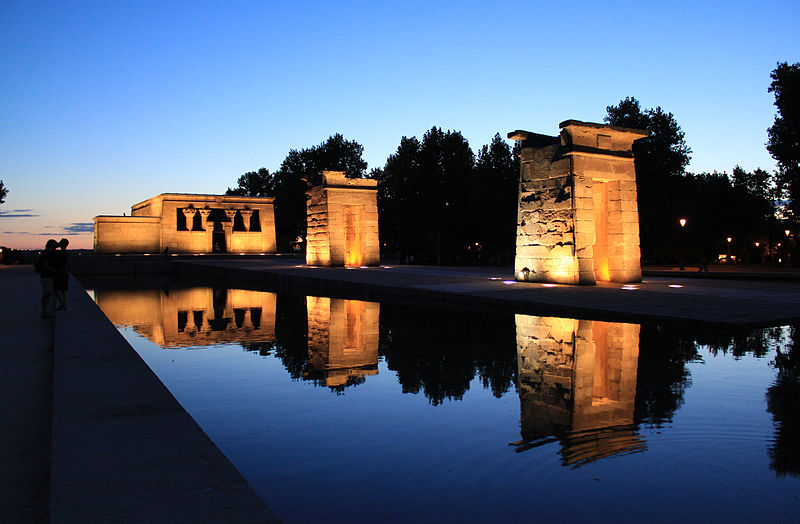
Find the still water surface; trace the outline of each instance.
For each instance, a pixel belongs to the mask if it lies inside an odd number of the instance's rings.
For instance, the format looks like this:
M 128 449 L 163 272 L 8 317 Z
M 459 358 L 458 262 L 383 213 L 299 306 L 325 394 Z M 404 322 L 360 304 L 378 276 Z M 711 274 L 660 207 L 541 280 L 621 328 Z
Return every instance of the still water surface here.
M 800 330 L 792 326 L 730 333 L 523 315 L 492 314 L 220 288 L 129 290 L 96 289 L 91 292 L 101 308 L 177 399 L 285 522 L 362 522 L 677 521 L 793 521 L 800 506 L 800 390 Z

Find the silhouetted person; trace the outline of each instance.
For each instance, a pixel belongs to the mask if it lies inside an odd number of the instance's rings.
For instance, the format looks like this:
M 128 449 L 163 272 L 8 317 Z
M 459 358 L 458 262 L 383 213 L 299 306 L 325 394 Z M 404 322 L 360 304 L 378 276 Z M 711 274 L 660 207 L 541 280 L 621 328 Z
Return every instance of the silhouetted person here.
M 51 239 L 47 241 L 45 250 L 36 261 L 35 268 L 40 275 L 40 279 L 42 290 L 41 307 L 42 309 L 41 318 L 51 318 L 53 315 L 52 307 L 55 282 L 55 277 L 57 270 L 55 266 L 55 251 L 58 244 L 55 240 Z
M 701 253 L 700 258 L 700 263 L 698 272 L 704 272 L 702 271 L 708 272 L 708 260 L 706 255 Z
M 62 238 L 58 244 L 59 250 L 54 251 L 54 266 L 56 270 L 54 283 L 55 291 L 55 296 L 58 303 L 58 310 L 67 310 L 66 297 L 66 291 L 68 290 L 69 272 L 69 267 L 67 247 L 70 243 L 66 238 Z

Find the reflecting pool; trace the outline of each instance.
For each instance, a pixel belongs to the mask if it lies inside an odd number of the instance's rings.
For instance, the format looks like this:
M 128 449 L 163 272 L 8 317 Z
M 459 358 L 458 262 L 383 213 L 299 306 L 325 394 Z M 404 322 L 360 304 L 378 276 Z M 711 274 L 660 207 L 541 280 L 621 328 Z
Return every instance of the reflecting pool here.
M 96 287 L 89 293 L 170 391 L 285 522 L 363 522 L 676 521 L 790 521 L 800 507 L 800 330 L 795 326 L 726 333 L 674 327 L 438 309 L 386 303 L 219 288 L 163 288 L 130 291 Z

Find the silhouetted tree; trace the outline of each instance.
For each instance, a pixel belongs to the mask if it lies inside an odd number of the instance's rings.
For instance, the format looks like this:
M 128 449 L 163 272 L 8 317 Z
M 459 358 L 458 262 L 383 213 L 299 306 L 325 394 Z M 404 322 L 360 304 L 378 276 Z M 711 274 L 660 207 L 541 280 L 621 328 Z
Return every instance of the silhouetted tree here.
M 490 145 L 485 145 L 479 150 L 475 166 L 474 183 L 472 189 L 472 209 L 478 211 L 471 213 L 474 219 L 472 226 L 479 242 L 477 259 L 498 263 L 510 263 L 514 258 L 517 217 L 517 203 L 519 184 L 519 142 L 515 142 L 513 150 L 499 134 L 495 134 Z
M 691 149 L 685 143 L 684 134 L 672 113 L 668 113 L 660 108 L 642 110 L 639 101 L 632 97 L 627 97 L 616 106 L 608 106 L 605 122 L 611 125 L 646 130 L 650 132 L 650 136 L 634 142 L 633 147 L 638 193 L 642 259 L 650 261 L 664 257 L 659 251 L 664 247 L 663 239 L 674 234 L 676 224 L 681 215 L 689 210 L 680 207 L 682 197 L 678 190 L 678 177 L 683 174 L 690 160 Z
M 423 135 L 422 141 L 412 138 L 403 137 L 395 154 L 391 155 L 379 176 L 379 197 L 380 213 L 387 212 L 387 218 L 382 221 L 387 237 L 405 253 L 414 255 L 417 260 L 434 261 L 439 264 L 464 260 L 468 246 L 474 243 L 475 235 L 471 228 L 470 194 L 473 176 L 474 155 L 466 139 L 457 131 L 444 131 L 435 126 Z
M 420 252 L 422 246 L 419 233 L 422 223 L 415 204 L 420 197 L 420 180 L 421 175 L 419 162 L 420 142 L 416 137 L 407 138 L 403 136 L 395 153 L 389 156 L 383 169 L 376 170 L 372 173 L 378 181 L 378 200 L 381 241 L 391 255 L 402 257 Z
M 274 177 L 267 169 L 262 167 L 257 171 L 248 172 L 239 177 L 236 188 L 228 188 L 225 195 L 252 196 L 274 196 Z
M 322 170 L 332 170 L 345 171 L 347 178 L 364 178 L 368 164 L 362 158 L 363 146 L 354 141 L 345 140 L 341 134 L 335 134 L 319 145 L 299 151 L 292 149 L 273 176 L 273 185 L 275 200 L 275 210 L 276 232 L 279 250 L 283 251 L 291 249 L 299 237 L 303 246 L 306 230 L 306 191 L 308 186 L 320 183 Z
M 8 190 L 5 187 L 1 179 L 0 182 L 0 204 L 4 203 L 6 195 L 8 194 Z
M 790 200 L 789 207 L 795 217 L 800 217 L 800 63 L 790 64 L 784 62 L 778 64 L 771 74 L 772 82 L 767 91 L 775 94 L 775 100 L 774 104 L 778 110 L 773 126 L 768 129 L 768 138 L 767 149 L 778 164 L 779 172 L 778 182 L 781 187 L 786 186 Z

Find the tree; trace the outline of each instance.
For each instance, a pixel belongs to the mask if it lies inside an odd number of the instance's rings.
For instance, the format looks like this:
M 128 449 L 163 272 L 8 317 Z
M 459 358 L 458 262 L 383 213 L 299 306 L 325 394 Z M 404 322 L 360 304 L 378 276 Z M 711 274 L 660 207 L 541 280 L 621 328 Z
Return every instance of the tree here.
M 776 161 L 779 169 L 778 186 L 787 188 L 790 201 L 789 208 L 794 216 L 800 216 L 800 63 L 790 64 L 784 62 L 778 64 L 771 74 L 772 82 L 767 91 L 775 94 L 775 100 L 774 104 L 778 110 L 773 126 L 768 129 L 768 137 L 767 149 Z
M 5 187 L 2 181 L 0 179 L 0 204 L 4 203 L 6 195 L 8 194 L 8 191 Z
M 684 201 L 684 195 L 679 192 L 680 178 L 689 162 L 691 150 L 685 143 L 685 136 L 672 113 L 668 113 L 660 108 L 642 110 L 638 100 L 632 97 L 627 97 L 616 106 L 608 106 L 605 122 L 611 125 L 647 130 L 651 136 L 635 141 L 633 148 L 638 193 L 642 259 L 650 261 L 660 261 L 671 256 L 663 239 L 672 236 L 679 218 L 688 212 L 685 206 L 681 207 L 679 203 Z
M 413 255 L 417 261 L 427 261 L 439 263 L 465 261 L 468 246 L 475 243 L 473 223 L 474 214 L 470 208 L 470 195 L 473 178 L 474 155 L 466 139 L 457 131 L 443 131 L 434 125 L 421 139 L 403 137 L 396 153 L 389 157 L 383 170 L 379 174 L 379 209 L 381 216 L 381 234 L 384 242 L 401 255 Z
M 495 263 L 507 263 L 513 261 L 516 239 L 517 203 L 519 184 L 519 142 L 515 142 L 514 150 L 508 144 L 498 133 L 494 135 L 491 144 L 482 146 L 478 153 L 475 169 L 471 209 L 480 210 L 479 215 L 473 224 L 478 238 L 480 253 L 477 258 Z
M 319 145 L 299 151 L 292 149 L 273 176 L 272 183 L 275 200 L 276 235 L 279 249 L 285 251 L 296 246 L 303 247 L 306 233 L 306 191 L 309 186 L 319 184 L 323 170 L 334 170 L 345 171 L 347 178 L 365 178 L 367 164 L 362 157 L 364 147 L 354 141 L 345 140 L 341 134 L 335 134 Z
M 262 167 L 257 171 L 248 172 L 239 177 L 236 188 L 228 188 L 225 195 L 252 196 L 274 196 L 274 177 L 267 169 Z

